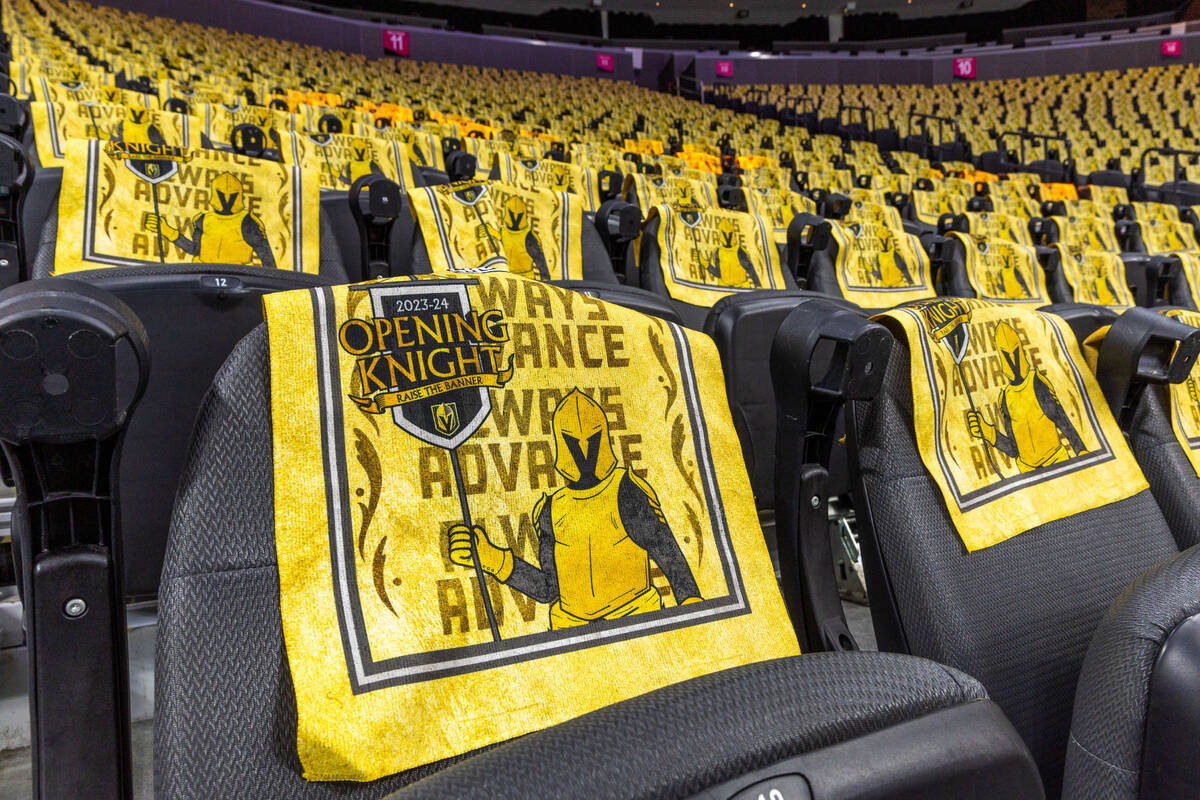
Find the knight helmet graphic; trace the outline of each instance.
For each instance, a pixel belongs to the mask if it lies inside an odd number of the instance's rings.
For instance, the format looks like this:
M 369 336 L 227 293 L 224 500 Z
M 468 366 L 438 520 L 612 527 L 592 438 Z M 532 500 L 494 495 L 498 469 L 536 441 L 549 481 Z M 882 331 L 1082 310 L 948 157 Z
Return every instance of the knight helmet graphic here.
M 549 628 L 560 629 L 662 609 L 661 595 L 649 580 L 651 559 L 667 579 L 678 605 L 702 601 L 693 573 L 667 522 L 656 493 L 649 483 L 618 463 L 611 444 L 607 417 L 601 406 L 577 388 L 567 393 L 555 409 L 552 422 L 555 445 L 555 468 L 566 484 L 537 501 L 532 514 L 538 534 L 538 566 L 525 561 L 507 548 L 495 546 L 481 526 L 456 525 L 449 530 L 449 555 L 452 562 L 464 567 L 472 566 L 472 541 L 484 572 L 540 603 L 549 604 Z
M 710 258 L 708 272 L 722 285 L 734 287 L 761 288 L 761 282 L 749 255 L 740 243 L 737 226 L 733 220 L 725 218 L 717 223 L 717 246 Z
M 885 227 L 881 227 L 879 233 L 879 251 L 876 257 L 876 268 L 873 272 L 881 287 L 896 287 L 911 286 L 913 282 L 912 277 L 904 260 L 898 251 L 898 244 L 896 235 Z
M 1086 451 L 1082 440 L 1046 378 L 1033 365 L 1017 331 L 1009 323 L 1001 322 L 996 327 L 993 339 L 1007 384 L 1000 391 L 995 403 L 998 418 L 995 424 L 988 422 L 979 411 L 966 411 L 967 425 L 971 435 L 981 439 L 989 446 L 1015 460 L 1019 471 L 1025 472 L 1067 460 Z
M 520 197 L 515 195 L 508 199 L 503 208 L 500 235 L 501 242 L 510 272 L 520 275 L 549 281 L 550 277 L 541 245 L 533 231 L 527 203 Z
M 170 224 L 159 214 L 147 214 L 143 220 L 143 228 L 161 237 L 193 257 L 193 261 L 208 263 L 256 264 L 269 268 L 275 268 L 275 260 L 261 222 L 246 206 L 243 183 L 231 172 L 223 172 L 211 180 L 209 187 L 209 210 L 196 215 L 191 220 L 192 232 L 190 236 Z

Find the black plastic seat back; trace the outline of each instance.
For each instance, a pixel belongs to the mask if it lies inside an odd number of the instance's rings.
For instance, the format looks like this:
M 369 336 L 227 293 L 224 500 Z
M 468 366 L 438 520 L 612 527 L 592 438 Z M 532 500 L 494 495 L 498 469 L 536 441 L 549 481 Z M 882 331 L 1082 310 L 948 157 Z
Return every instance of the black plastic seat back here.
M 775 508 L 776 405 L 771 380 L 770 363 L 771 347 L 781 323 L 793 310 L 815 297 L 853 309 L 852 304 L 810 291 L 789 290 L 727 296 L 713 305 L 704 324 L 704 332 L 713 338 L 721 357 L 730 409 L 741 445 L 757 507 L 761 513 Z M 831 473 L 831 495 L 841 495 L 850 489 L 843 446 L 834 451 Z
M 150 377 L 143 399 L 128 428 L 118 480 L 126 592 L 131 596 L 149 596 L 157 593 L 168 528 L 180 474 L 196 412 L 213 377 L 239 340 L 262 321 L 261 296 L 267 292 L 323 285 L 327 283 L 316 276 L 253 267 L 170 265 L 162 267 L 96 270 L 72 273 L 71 278 L 105 289 L 124 301 L 139 316 L 148 334 L 152 355 Z
M 664 299 L 652 293 L 636 287 L 593 281 L 556 280 L 549 282 L 553 285 L 568 289 L 678 324 L 684 323 L 674 308 Z

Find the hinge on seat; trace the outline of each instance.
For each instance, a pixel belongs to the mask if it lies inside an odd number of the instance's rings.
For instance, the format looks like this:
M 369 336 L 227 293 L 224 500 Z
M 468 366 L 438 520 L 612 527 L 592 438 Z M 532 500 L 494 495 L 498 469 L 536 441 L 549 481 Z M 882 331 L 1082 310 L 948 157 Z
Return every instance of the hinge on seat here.
M 144 389 L 149 369 L 146 335 L 134 313 L 116 297 L 89 284 L 52 278 L 26 282 L 0 292 L 0 383 L 6 387 L 0 402 L 0 441 L 28 517 L 25 526 L 14 526 L 30 666 L 30 693 L 35 797 L 42 798 L 83 797 L 125 800 L 131 796 L 128 675 L 122 562 L 114 484 L 122 437 L 132 411 Z

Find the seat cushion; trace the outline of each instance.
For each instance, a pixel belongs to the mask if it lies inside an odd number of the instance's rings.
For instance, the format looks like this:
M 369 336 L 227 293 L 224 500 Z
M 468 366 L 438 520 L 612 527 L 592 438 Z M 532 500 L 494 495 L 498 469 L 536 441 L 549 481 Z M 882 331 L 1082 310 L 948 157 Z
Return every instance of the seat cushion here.
M 792 756 L 859 737 L 908 720 L 984 698 L 983 688 L 972 678 L 929 661 L 891 654 L 857 652 L 812 654 L 739 667 L 678 684 L 591 713 L 548 730 L 518 739 L 448 768 L 393 795 L 390 800 L 424 797 L 471 798 L 585 797 L 618 799 L 684 797 Z

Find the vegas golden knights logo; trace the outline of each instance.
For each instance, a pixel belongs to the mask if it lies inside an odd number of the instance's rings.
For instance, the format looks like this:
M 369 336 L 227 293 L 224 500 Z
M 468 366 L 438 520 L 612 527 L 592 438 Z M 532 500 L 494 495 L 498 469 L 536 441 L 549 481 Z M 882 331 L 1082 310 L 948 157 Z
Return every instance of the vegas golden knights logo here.
M 454 402 L 434 404 L 432 411 L 435 429 L 440 433 L 446 436 L 451 436 L 460 428 L 457 406 Z

